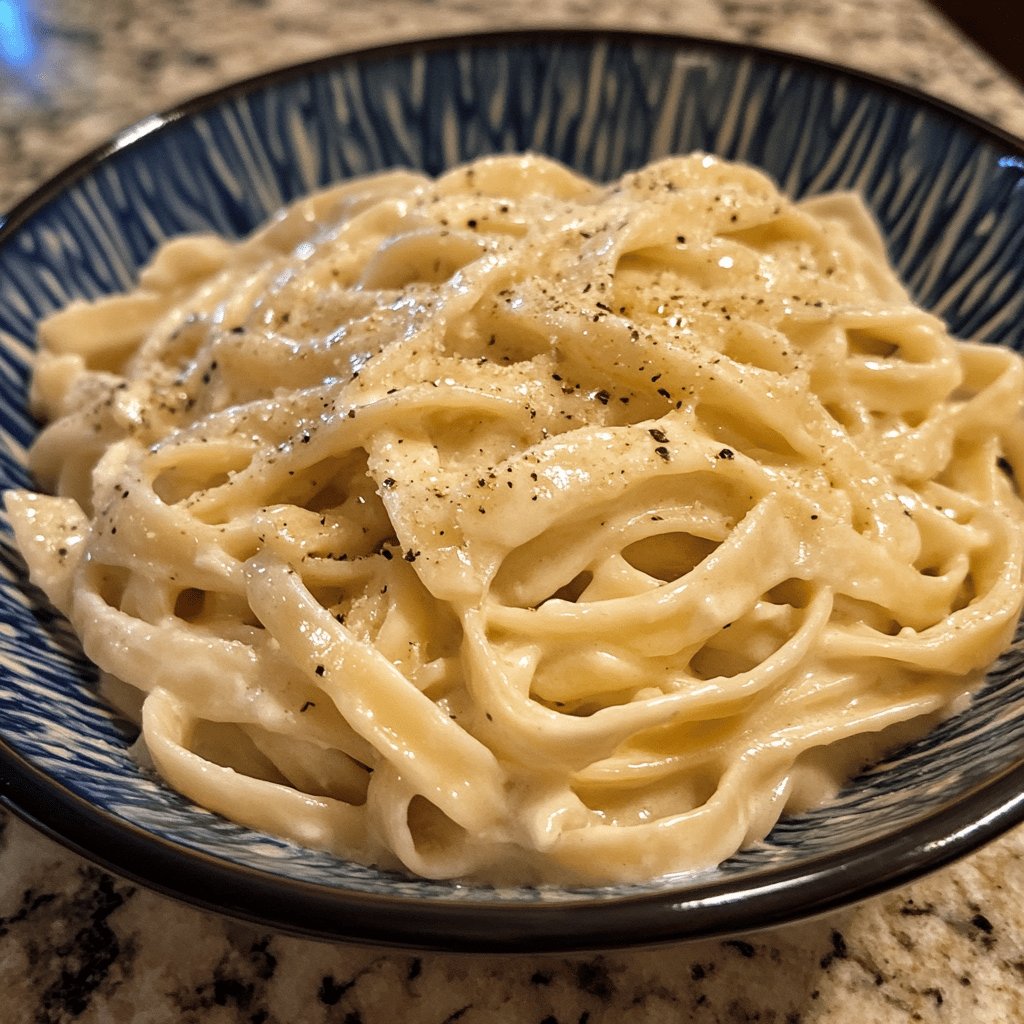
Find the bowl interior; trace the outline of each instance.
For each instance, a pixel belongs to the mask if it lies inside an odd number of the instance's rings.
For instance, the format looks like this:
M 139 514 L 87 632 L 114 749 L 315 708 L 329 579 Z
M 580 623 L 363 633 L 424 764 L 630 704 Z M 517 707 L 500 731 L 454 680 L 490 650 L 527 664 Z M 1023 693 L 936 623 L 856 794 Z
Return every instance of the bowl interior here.
M 884 227 L 895 265 L 920 303 L 946 318 L 956 333 L 1018 348 L 1024 347 L 1024 150 L 1010 139 L 922 98 L 826 66 L 739 47 L 652 35 L 539 33 L 418 43 L 339 57 L 257 79 L 143 124 L 70 170 L 19 207 L 0 231 L 0 487 L 26 485 L 25 452 L 36 432 L 25 399 L 37 321 L 71 299 L 124 290 L 159 243 L 182 232 L 212 231 L 239 237 L 298 195 L 337 180 L 398 165 L 436 172 L 488 152 L 532 150 L 550 155 L 597 179 L 608 179 L 659 156 L 701 149 L 760 166 L 796 197 L 836 189 L 860 190 Z M 0 538 L 0 756 L 10 781 L 7 802 L 78 849 L 166 891 L 292 930 L 393 942 L 471 948 L 608 945 L 727 931 L 791 917 L 866 894 L 959 853 L 1024 815 L 1017 797 L 1024 726 L 1024 643 L 1006 652 L 970 709 L 854 781 L 827 807 L 782 821 L 767 839 L 704 875 L 647 885 L 569 891 L 493 890 L 395 877 L 258 834 L 195 807 L 137 768 L 128 750 L 132 732 L 95 695 L 95 676 L 65 625 L 31 586 L 5 526 Z M 515 923 L 514 933 L 481 926 L 494 912 Z M 573 908 L 591 913 L 589 932 L 581 936 Z

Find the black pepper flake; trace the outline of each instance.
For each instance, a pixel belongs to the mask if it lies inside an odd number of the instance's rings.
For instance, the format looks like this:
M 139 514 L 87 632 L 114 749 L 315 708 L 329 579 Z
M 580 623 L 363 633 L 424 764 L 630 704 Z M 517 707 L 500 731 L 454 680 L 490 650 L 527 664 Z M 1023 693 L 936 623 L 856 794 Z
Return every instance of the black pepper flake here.
M 724 448 L 719 451 L 717 458 L 725 460 L 732 460 L 735 454 L 730 448 Z
M 315 669 L 315 674 L 319 677 L 323 677 L 325 673 L 325 666 L 322 664 L 318 664 Z
M 392 552 L 386 548 L 382 548 L 380 552 L 381 556 L 388 560 L 392 560 L 393 556 Z
M 610 399 L 610 394 L 605 390 L 601 390 L 596 393 L 594 397 L 600 402 L 605 405 L 607 405 Z
M 396 482 L 394 478 L 389 477 L 382 480 L 382 485 L 386 488 L 392 488 L 395 486 Z
M 300 713 L 304 713 L 311 708 L 316 707 L 315 701 L 307 700 L 302 705 L 299 710 Z
M 659 388 L 657 392 L 658 394 L 667 399 L 671 399 L 671 393 L 667 389 L 663 388 Z
M 654 440 L 662 444 L 668 443 L 669 439 L 664 432 L 656 428 L 651 428 L 648 432 Z
M 666 462 L 670 461 L 671 456 L 670 455 L 669 449 L 663 446 L 655 447 L 655 453 L 661 457 Z
M 414 562 L 420 554 L 422 552 L 415 551 L 411 550 L 406 551 L 404 555 L 405 560 L 410 563 Z

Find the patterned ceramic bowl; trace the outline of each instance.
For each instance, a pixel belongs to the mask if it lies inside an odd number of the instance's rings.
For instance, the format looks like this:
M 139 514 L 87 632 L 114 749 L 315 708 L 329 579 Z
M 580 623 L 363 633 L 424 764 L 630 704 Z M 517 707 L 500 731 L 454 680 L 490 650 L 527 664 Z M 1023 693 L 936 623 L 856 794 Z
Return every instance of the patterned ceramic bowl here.
M 14 210 L 0 228 L 0 487 L 28 484 L 24 453 L 36 429 L 25 407 L 36 321 L 73 298 L 124 290 L 158 243 L 177 233 L 211 229 L 237 237 L 291 198 L 328 182 L 400 164 L 435 172 L 481 154 L 531 149 L 552 155 L 593 177 L 608 178 L 660 155 L 702 149 L 761 166 L 795 196 L 839 188 L 860 189 L 885 229 L 896 265 L 921 304 L 946 317 L 957 334 L 1024 348 L 1024 149 L 1020 143 L 924 98 L 832 67 L 761 51 L 687 39 L 620 34 L 531 33 L 414 43 L 333 58 L 249 81 L 142 123 L 69 169 Z M 1024 639 L 1003 656 L 970 709 L 853 781 L 827 807 L 781 822 L 765 841 L 734 856 L 714 872 L 679 881 L 584 890 L 489 889 L 413 880 L 358 866 L 245 829 L 198 808 L 138 769 L 129 752 L 132 733 L 97 697 L 93 672 L 65 624 L 31 586 L 5 526 L 0 544 L 0 800 L 46 832 L 116 872 L 200 905 L 296 932 L 393 944 L 468 950 L 568 949 L 651 943 L 765 926 L 838 906 L 938 867 L 1024 819 Z

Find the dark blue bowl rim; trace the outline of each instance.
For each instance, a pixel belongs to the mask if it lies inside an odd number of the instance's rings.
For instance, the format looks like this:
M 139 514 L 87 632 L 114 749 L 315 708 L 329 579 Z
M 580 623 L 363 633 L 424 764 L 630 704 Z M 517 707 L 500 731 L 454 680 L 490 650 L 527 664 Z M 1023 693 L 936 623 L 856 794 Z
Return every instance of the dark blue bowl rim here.
M 403 948 L 492 953 L 598 950 L 642 946 L 755 931 L 826 913 L 917 879 L 972 852 L 1024 821 L 1024 760 L 899 832 L 786 868 L 770 868 L 738 878 L 686 882 L 654 891 L 565 902 L 454 901 L 352 891 L 288 878 L 223 860 L 157 836 L 87 801 L 29 762 L 0 737 L 0 805 L 65 847 L 117 875 L 194 906 L 295 935 Z M 800 67 L 930 109 L 1024 160 L 1024 140 L 955 106 L 907 86 L 825 61 L 747 44 L 679 34 L 602 29 L 543 28 L 416 39 L 335 54 L 253 76 L 199 96 L 135 124 L 66 167 L 0 218 L 0 247 L 41 208 L 116 153 L 232 97 L 339 66 L 465 47 L 481 48 L 564 42 L 588 45 L 607 42 L 645 47 L 686 48 L 753 56 L 762 61 Z

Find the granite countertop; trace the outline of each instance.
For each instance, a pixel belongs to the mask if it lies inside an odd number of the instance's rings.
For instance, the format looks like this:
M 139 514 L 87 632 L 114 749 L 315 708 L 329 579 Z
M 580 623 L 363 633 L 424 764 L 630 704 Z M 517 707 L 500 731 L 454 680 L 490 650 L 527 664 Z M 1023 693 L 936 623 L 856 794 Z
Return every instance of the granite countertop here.
M 989 1022 L 1024 1021 L 1024 829 L 1017 830 L 963 861 L 922 881 L 814 921 L 735 938 L 597 955 L 508 957 L 419 954 L 304 941 L 193 909 L 111 877 L 0 811 L 0 1024 L 80 1022 L 341 1022 L 596 1024 L 615 1021 L 793 1024 L 817 1022 Z M 0 0 L 0 210 L 6 209 L 60 167 L 138 118 L 229 80 L 333 51 L 418 35 L 529 25 L 626 26 L 745 40 L 831 59 L 914 85 L 1024 136 L 1024 92 L 921 0 L 548 0 L 536 8 L 532 0 L 378 0 L 104 0 Z

